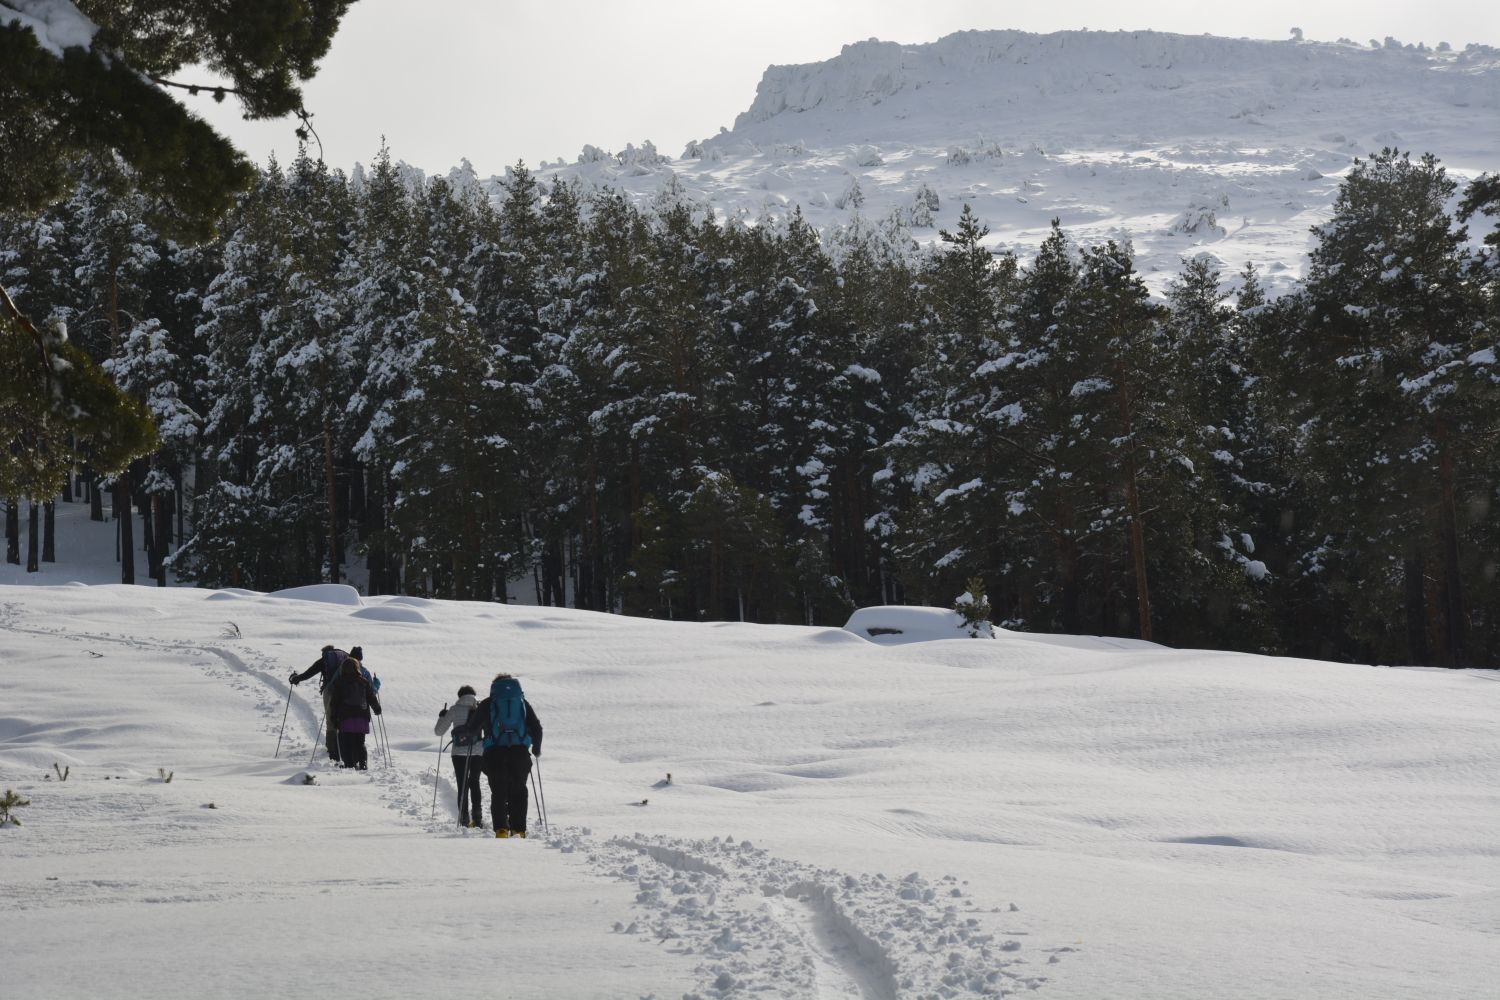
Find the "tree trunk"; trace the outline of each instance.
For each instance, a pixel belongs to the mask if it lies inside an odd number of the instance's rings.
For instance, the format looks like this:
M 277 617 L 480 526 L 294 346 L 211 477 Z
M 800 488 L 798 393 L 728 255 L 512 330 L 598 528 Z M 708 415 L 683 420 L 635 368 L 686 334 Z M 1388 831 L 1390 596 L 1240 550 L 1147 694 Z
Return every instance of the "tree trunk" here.
M 49 501 L 43 506 L 44 522 L 42 552 L 42 562 L 56 562 L 55 545 L 55 502 Z
M 1121 390 L 1119 400 L 1125 435 L 1129 442 L 1125 458 L 1125 485 L 1127 508 L 1130 515 L 1130 543 L 1137 596 L 1137 612 L 1139 620 L 1139 638 L 1150 642 L 1152 638 L 1151 610 L 1147 575 L 1143 520 L 1140 500 L 1133 424 L 1128 394 Z
M 39 545 L 40 537 L 39 514 L 39 505 L 33 501 L 29 506 L 28 540 L 26 569 L 28 573 L 38 572 L 40 567 L 39 562 Z
M 1448 667 L 1462 667 L 1465 661 L 1465 619 L 1459 551 L 1458 524 L 1454 467 L 1445 426 L 1439 433 L 1440 458 L 1439 469 L 1441 489 L 1440 532 L 1442 545 L 1444 644 L 1443 664 Z
M 373 596 L 388 593 L 386 588 L 387 555 L 383 529 L 383 496 L 377 476 L 373 470 L 368 470 L 357 478 L 363 479 L 366 475 L 371 479 L 365 490 L 368 499 L 364 506 L 362 536 L 368 540 L 367 555 L 367 569 L 369 576 L 368 593 Z
M 152 508 L 154 497 L 148 494 L 141 497 L 140 511 L 142 527 L 143 549 L 146 555 L 147 563 L 147 574 L 150 579 L 156 579 L 158 572 L 158 546 L 156 538 L 156 520 L 153 515 Z
M 132 481 L 131 472 L 129 467 L 120 473 L 115 482 L 115 506 L 117 522 L 119 553 L 121 568 L 121 583 L 126 584 L 135 584 L 132 496 Z
M 333 432 L 331 415 L 325 405 L 323 417 L 324 458 L 328 524 L 328 551 L 329 583 L 338 583 L 340 578 L 339 559 L 339 539 L 337 509 L 336 480 L 333 456 Z
M 19 524 L 19 508 L 17 499 L 7 499 L 6 504 L 5 526 L 6 536 L 6 563 L 20 565 Z
M 154 559 L 155 577 L 159 587 L 167 587 L 167 570 L 165 564 L 165 559 L 168 553 L 168 539 L 171 528 L 171 516 L 166 497 L 159 495 L 152 495 L 152 509 L 156 524 L 154 535 L 157 549 Z
M 1406 627 L 1408 654 L 1412 665 L 1428 665 L 1431 656 L 1428 641 L 1425 575 L 1424 561 L 1420 554 L 1414 554 L 1403 561 Z
M 90 521 L 101 522 L 105 521 L 102 492 L 99 488 L 99 479 L 97 473 L 90 471 L 87 477 L 90 507 Z

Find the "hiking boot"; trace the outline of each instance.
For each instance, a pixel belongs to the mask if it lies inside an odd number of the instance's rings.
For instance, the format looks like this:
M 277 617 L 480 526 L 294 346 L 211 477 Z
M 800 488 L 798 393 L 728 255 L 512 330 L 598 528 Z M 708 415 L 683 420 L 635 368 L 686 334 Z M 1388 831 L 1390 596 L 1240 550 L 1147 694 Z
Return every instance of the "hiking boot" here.
M 516 831 L 512 831 L 511 836 L 524 839 L 527 835 L 525 830 L 518 830 Z
M 508 838 L 511 836 L 511 832 L 507 829 L 503 828 L 497 828 L 495 831 L 495 838 Z

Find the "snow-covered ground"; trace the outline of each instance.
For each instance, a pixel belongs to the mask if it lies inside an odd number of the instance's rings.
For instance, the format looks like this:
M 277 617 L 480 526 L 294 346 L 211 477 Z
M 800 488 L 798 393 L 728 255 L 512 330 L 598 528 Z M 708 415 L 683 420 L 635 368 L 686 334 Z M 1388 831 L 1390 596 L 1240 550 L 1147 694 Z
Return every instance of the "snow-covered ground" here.
M 67 583 L 108 578 L 80 561 L 48 568 L 56 586 L 0 585 L 0 784 L 31 800 L 0 838 L 0 961 L 7 997 L 295 997 L 335 988 L 377 998 L 448 994 L 550 997 L 958 997 L 1031 992 L 1057 998 L 1470 998 L 1489 995 L 1500 972 L 1500 674 L 1391 669 L 1192 651 L 1081 637 L 1025 636 L 877 644 L 843 629 L 657 622 L 566 610 L 359 596 L 345 587 L 312 587 L 281 595 Z M 520 842 L 457 829 L 446 757 L 433 815 L 436 712 L 464 682 L 482 688 L 500 668 L 518 673 L 547 730 L 541 772 L 551 831 Z M 362 646 L 381 680 L 392 763 L 359 775 L 309 763 L 320 704 L 311 684 L 288 692 L 287 673 L 310 664 L 323 642 Z M 914 636 L 945 613 L 867 611 L 856 628 L 901 626 Z
M 609 154 L 591 147 L 575 162 L 544 164 L 540 175 L 624 190 L 643 202 L 682 198 L 711 207 L 721 220 L 788 214 L 794 207 L 825 232 L 859 217 L 872 227 L 898 213 L 918 242 L 933 242 L 967 203 L 992 230 L 991 245 L 1031 256 L 1056 218 L 1082 244 L 1130 239 L 1149 283 L 1159 292 L 1184 258 L 1208 253 L 1228 272 L 1255 262 L 1274 291 L 1302 274 L 1311 226 L 1325 220 L 1342 175 L 1353 159 L 1387 147 L 1436 154 L 1460 180 L 1500 165 L 1500 50 L 1455 40 L 1448 50 L 1346 42 L 1266 41 L 1148 32 L 983 32 L 960 32 L 924 46 L 865 40 L 820 64 L 770 67 L 750 108 L 726 131 L 677 153 L 644 145 Z

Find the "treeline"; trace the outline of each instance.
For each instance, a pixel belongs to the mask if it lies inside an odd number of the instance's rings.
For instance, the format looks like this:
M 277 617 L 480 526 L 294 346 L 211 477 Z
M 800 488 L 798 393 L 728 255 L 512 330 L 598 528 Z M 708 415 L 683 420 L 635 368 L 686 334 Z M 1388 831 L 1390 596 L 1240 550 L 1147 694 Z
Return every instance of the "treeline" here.
M 306 158 L 266 169 L 208 246 L 178 247 L 153 233 L 150 205 L 113 166 L 88 167 L 71 199 L 41 217 L 0 225 L 3 283 L 31 315 L 56 319 L 156 416 L 163 448 L 112 483 L 119 508 L 140 513 L 151 575 L 267 590 L 367 573 L 368 593 L 537 602 L 668 618 L 840 624 L 853 607 L 896 602 L 950 605 L 972 577 L 982 578 L 998 624 L 1036 631 L 1138 636 L 1175 644 L 1383 662 L 1493 665 L 1500 657 L 1500 364 L 1500 246 L 1473 247 L 1461 222 L 1500 210 L 1496 178 L 1484 176 L 1462 193 L 1435 160 L 1386 151 L 1351 169 L 1298 287 L 1269 300 L 1252 269 L 1230 279 L 1202 260 L 1186 261 L 1163 300 L 1149 295 L 1124 245 L 1077 247 L 1057 225 L 1030 260 L 992 253 L 968 208 L 933 251 L 918 253 L 900 226 L 859 220 L 822 238 L 798 216 L 727 225 L 669 188 L 651 207 L 510 171 L 494 198 L 469 176 L 420 182 L 382 155 L 351 178 Z

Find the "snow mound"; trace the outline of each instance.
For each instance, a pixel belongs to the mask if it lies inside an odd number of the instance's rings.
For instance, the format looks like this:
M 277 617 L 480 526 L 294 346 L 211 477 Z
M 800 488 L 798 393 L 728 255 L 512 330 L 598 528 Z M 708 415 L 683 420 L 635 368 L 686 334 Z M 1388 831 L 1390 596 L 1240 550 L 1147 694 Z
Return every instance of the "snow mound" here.
M 392 597 L 384 602 L 385 606 L 397 605 L 418 608 L 428 608 L 436 606 L 436 602 L 430 599 L 420 597 L 403 595 Z
M 942 608 L 910 606 L 875 606 L 856 610 L 845 625 L 844 630 L 872 642 L 883 645 L 897 645 L 918 642 L 969 638 L 963 631 L 963 619 L 957 612 Z
M 267 595 L 271 597 L 320 603 L 357 607 L 362 606 L 363 602 L 357 590 L 351 586 L 339 584 L 318 584 L 275 591 Z
M 410 607 L 394 606 L 388 606 L 378 607 L 365 607 L 351 613 L 350 617 L 379 622 L 424 624 L 429 623 L 429 619 L 419 610 Z

